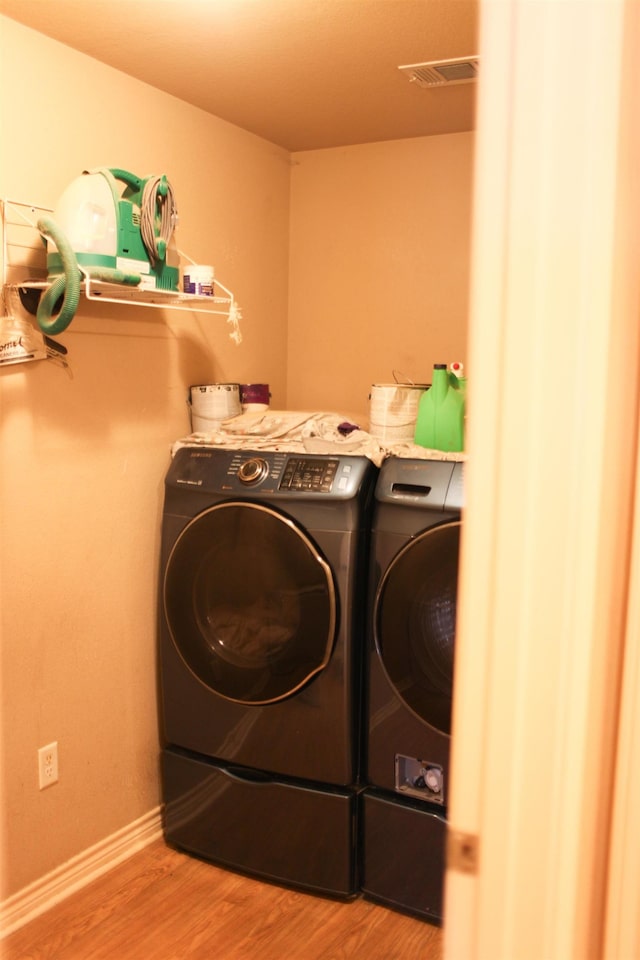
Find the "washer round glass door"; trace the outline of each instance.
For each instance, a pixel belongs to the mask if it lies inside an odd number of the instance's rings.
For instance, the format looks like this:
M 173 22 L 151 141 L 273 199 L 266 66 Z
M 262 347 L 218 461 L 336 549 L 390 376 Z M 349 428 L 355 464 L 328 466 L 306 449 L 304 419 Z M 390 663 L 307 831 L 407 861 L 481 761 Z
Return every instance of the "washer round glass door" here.
M 379 585 L 376 597 L 375 638 L 377 651 L 389 680 L 404 703 L 422 720 L 444 733 L 450 734 L 453 684 L 460 520 L 431 527 L 404 546 L 390 563 Z
M 333 647 L 336 621 L 336 596 L 331 568 L 312 542 L 293 521 L 267 506 L 229 501 L 214 506 L 192 520 L 180 533 L 170 554 L 164 578 L 164 611 L 172 640 L 187 666 L 202 683 L 228 700 L 261 705 L 278 701 L 297 691 L 328 664 Z

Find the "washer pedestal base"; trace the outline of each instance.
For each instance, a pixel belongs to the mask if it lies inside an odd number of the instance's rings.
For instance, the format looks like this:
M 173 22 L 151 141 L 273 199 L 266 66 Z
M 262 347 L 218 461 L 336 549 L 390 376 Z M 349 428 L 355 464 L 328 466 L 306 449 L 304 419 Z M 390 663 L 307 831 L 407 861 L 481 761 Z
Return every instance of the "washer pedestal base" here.
M 361 795 L 363 864 L 361 889 L 368 898 L 435 923 L 442 922 L 446 837 L 446 819 L 422 803 L 368 788 Z
M 282 780 L 264 772 L 221 764 L 169 748 L 162 751 L 162 774 L 164 802 L 164 834 L 168 843 L 223 866 L 256 875 L 264 879 L 334 897 L 350 899 L 359 893 L 356 872 L 356 791 L 349 788 Z

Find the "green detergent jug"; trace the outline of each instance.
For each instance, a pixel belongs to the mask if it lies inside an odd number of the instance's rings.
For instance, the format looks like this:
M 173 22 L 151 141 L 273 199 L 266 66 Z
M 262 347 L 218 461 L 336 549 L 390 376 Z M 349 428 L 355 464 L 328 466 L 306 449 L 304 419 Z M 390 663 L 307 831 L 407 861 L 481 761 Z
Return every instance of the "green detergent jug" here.
M 434 364 L 432 385 L 421 398 L 419 403 L 414 440 L 416 444 L 426 448 L 447 451 L 462 451 L 464 447 L 464 424 L 466 379 L 463 383 L 453 374 L 449 375 L 446 364 Z

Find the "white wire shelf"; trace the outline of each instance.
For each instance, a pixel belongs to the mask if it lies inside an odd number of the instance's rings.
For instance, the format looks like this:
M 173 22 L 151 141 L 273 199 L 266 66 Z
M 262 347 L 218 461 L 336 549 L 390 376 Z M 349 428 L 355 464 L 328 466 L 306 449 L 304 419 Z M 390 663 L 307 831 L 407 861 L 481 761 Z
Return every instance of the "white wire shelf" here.
M 144 288 L 133 285 L 110 283 L 93 279 L 80 268 L 82 275 L 82 293 L 90 300 L 117 303 L 130 303 L 153 307 L 188 310 L 206 313 L 216 313 L 227 316 L 234 301 L 233 296 L 201 296 L 153 288 Z M 47 280 L 27 278 L 9 285 L 14 288 L 45 291 L 50 284 Z M 218 306 L 226 306 L 226 310 L 217 309 Z M 220 282 L 216 281 L 217 287 L 223 287 Z
M 230 336 L 237 344 L 242 341 L 239 324 L 241 311 L 231 291 L 217 277 L 214 282 L 215 295 L 203 296 L 137 285 L 111 283 L 93 278 L 80 266 L 82 277 L 81 291 L 87 300 L 220 315 L 225 317 L 232 328 Z M 52 213 L 50 209 L 30 204 L 4 199 L 2 203 L 3 251 L 3 286 L 10 289 L 43 291 L 47 289 L 46 249 L 36 223 L 41 216 Z M 182 251 L 178 251 L 183 262 L 194 263 Z

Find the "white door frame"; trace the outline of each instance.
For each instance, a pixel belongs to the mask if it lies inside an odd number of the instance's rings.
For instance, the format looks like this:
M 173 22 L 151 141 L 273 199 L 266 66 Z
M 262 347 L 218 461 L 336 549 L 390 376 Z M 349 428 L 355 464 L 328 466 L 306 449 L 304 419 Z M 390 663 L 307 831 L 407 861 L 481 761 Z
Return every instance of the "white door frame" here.
M 449 960 L 559 960 L 602 956 L 605 938 L 605 907 L 622 663 L 626 636 L 637 438 L 640 275 L 640 148 L 636 64 L 640 58 L 637 0 L 482 0 L 469 356 L 467 499 L 462 544 L 453 735 L 449 865 L 445 898 L 445 957 Z M 640 721 L 635 720 L 634 749 L 640 744 Z

